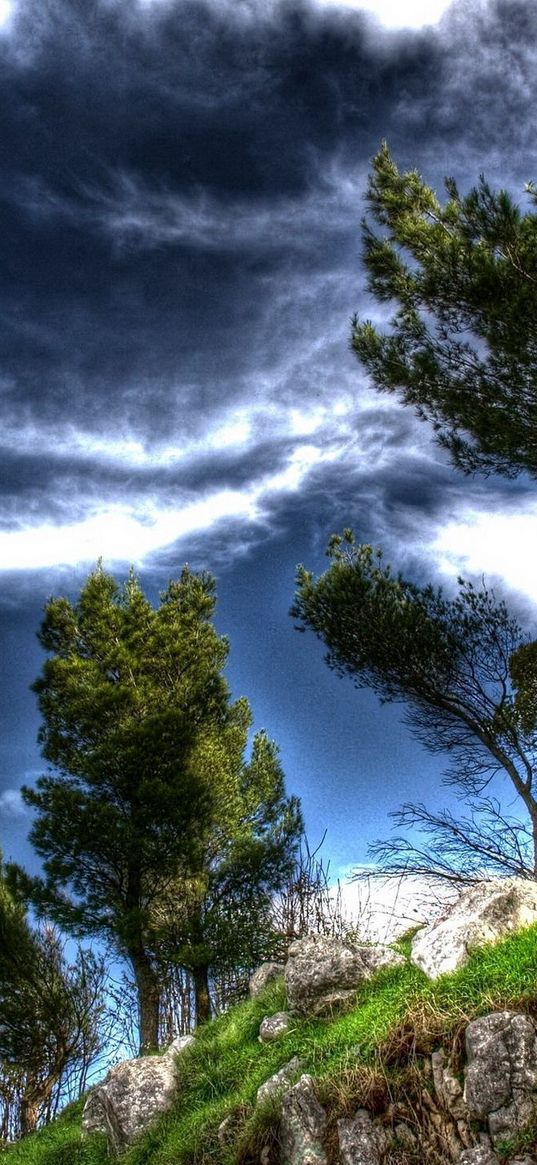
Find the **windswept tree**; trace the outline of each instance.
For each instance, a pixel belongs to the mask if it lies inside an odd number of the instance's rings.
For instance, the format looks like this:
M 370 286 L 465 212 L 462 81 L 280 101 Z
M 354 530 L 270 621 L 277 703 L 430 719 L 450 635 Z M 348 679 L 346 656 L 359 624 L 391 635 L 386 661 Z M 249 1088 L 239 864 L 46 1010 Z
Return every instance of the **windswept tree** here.
M 474 879 L 485 872 L 505 872 L 537 878 L 537 671 L 535 643 L 527 643 L 518 622 L 492 592 L 460 581 L 458 594 L 452 599 L 431 586 L 421 587 L 393 572 L 370 546 L 357 544 L 350 530 L 331 540 L 329 569 L 317 579 L 302 567 L 298 574 L 298 588 L 292 612 L 302 630 L 311 629 L 327 645 L 327 664 L 341 676 L 350 676 L 357 687 L 370 687 L 382 701 L 403 703 L 411 730 L 430 751 L 448 756 L 447 780 L 469 806 L 469 815 L 457 818 L 448 812 L 432 813 L 423 805 L 405 804 L 397 815 L 400 823 L 419 827 L 432 844 L 422 849 L 403 837 L 379 845 L 378 850 L 388 873 L 425 872 L 447 877 Z M 517 813 L 507 817 L 490 792 L 492 780 L 503 775 L 518 803 Z
M 439 443 L 449 450 L 455 463 L 467 472 L 482 471 L 514 476 L 522 471 L 537 475 L 537 214 L 534 209 L 537 190 L 530 182 L 526 188 L 530 209 L 523 214 L 505 190 L 493 191 L 483 179 L 464 197 L 451 179 L 446 180 L 447 199 L 443 204 L 416 171 L 400 172 L 385 143 L 374 159 L 367 194 L 370 215 L 363 228 L 363 250 L 369 289 L 378 302 L 396 307 L 386 331 L 363 319 L 353 320 L 352 345 L 377 390 L 393 393 L 434 426 Z
M 91 952 L 78 949 L 71 962 L 65 956 L 62 943 L 56 931 L 49 926 L 34 928 L 29 924 L 24 907 L 14 899 L 8 890 L 0 870 L 0 1074 L 4 1087 L 0 1089 L 4 1134 L 11 1137 L 29 1132 L 51 1112 L 63 1089 L 69 1088 L 71 1073 L 77 1072 L 83 1088 L 89 1066 L 102 1047 L 102 1038 L 104 966 Z
M 233 703 L 222 671 L 228 656 L 228 640 L 218 635 L 212 621 L 215 605 L 215 579 L 184 569 L 179 580 L 171 582 L 156 610 L 146 598 L 133 572 L 123 587 L 99 566 L 88 578 L 75 604 L 62 597 L 49 600 L 39 638 L 49 656 L 34 687 L 42 716 L 41 745 L 51 770 L 22 795 L 37 814 L 29 837 L 44 863 L 44 877 L 28 880 L 19 873 L 19 883 L 35 906 L 73 935 L 101 935 L 129 962 L 138 992 L 141 1049 L 158 1046 L 161 964 L 172 900 L 179 915 L 192 899 L 192 885 L 206 887 L 208 862 L 219 863 L 218 837 L 230 842 L 231 818 L 239 840 L 264 839 L 263 822 L 271 804 L 283 837 L 279 852 L 283 879 L 293 836 L 281 823 L 297 807 L 284 796 L 279 775 L 271 793 L 258 784 L 259 803 L 246 798 L 249 771 L 243 755 L 251 715 L 245 699 Z M 249 867 L 242 872 L 245 882 L 251 874 Z

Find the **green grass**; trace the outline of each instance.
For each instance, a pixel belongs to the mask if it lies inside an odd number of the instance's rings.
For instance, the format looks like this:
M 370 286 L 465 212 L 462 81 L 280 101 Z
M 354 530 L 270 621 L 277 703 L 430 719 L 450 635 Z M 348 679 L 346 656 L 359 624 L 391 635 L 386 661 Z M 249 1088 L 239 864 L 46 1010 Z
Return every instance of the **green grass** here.
M 258 1086 L 296 1055 L 302 1060 L 302 1070 L 316 1076 L 321 1101 L 327 1105 L 333 1122 L 361 1103 L 382 1104 L 383 1091 L 406 1087 L 420 1057 L 442 1043 L 455 1047 L 469 1021 L 476 1016 L 507 1007 L 537 1013 L 537 926 L 533 926 L 494 945 L 475 951 L 466 967 L 433 983 L 411 964 L 382 972 L 361 989 L 351 1010 L 327 1019 L 296 1020 L 287 1035 L 273 1044 L 260 1044 L 257 1036 L 262 1017 L 285 1008 L 283 983 L 271 984 L 259 1000 L 247 1000 L 204 1028 L 179 1060 L 180 1096 L 172 1112 L 156 1124 L 122 1159 L 122 1165 L 249 1165 L 275 1134 L 277 1114 L 274 1104 L 254 1109 Z M 7 1151 L 10 1165 L 103 1165 L 106 1160 L 102 1138 L 79 1139 L 80 1105 L 71 1107 L 53 1124 Z M 218 1143 L 218 1125 L 229 1115 L 234 1122 L 226 1145 Z
M 110 1161 L 107 1156 L 105 1136 L 96 1135 L 84 1140 L 81 1139 L 80 1122 L 84 1101 L 80 1100 L 70 1105 L 47 1127 L 29 1135 L 15 1145 L 6 1150 L 5 1157 L 9 1165 L 104 1165 Z

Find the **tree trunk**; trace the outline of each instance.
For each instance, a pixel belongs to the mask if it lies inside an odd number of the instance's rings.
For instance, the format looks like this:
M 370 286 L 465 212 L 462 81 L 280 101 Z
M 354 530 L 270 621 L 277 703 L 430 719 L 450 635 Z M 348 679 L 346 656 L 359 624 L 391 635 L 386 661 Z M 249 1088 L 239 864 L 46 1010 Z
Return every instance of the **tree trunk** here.
M 21 1137 L 29 1133 L 34 1131 L 36 1128 L 40 1107 L 38 1102 L 32 1097 L 27 1096 L 23 1094 L 21 1098 L 20 1107 L 20 1125 Z
M 140 1056 L 158 1050 L 159 1036 L 160 996 L 160 984 L 146 952 L 138 950 L 128 952 L 134 974 L 138 999 L 140 1050 Z
M 195 966 L 192 970 L 195 998 L 196 1023 L 198 1026 L 210 1020 L 211 1016 L 211 1011 L 208 976 L 209 970 L 207 965 Z

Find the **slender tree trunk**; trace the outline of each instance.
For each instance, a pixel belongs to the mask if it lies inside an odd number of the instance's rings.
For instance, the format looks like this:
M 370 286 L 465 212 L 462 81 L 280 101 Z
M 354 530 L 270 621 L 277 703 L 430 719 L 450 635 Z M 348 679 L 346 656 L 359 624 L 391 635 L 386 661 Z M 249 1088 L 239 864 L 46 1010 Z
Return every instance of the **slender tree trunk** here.
M 208 976 L 209 974 L 209 969 L 207 965 L 193 967 L 192 972 L 194 986 L 196 1021 L 197 1026 L 206 1022 L 211 1019 L 211 1011 Z
M 140 1049 L 140 1056 L 158 1050 L 159 1034 L 160 1000 L 160 984 L 146 951 L 139 950 L 129 950 L 128 955 L 133 969 L 138 998 Z

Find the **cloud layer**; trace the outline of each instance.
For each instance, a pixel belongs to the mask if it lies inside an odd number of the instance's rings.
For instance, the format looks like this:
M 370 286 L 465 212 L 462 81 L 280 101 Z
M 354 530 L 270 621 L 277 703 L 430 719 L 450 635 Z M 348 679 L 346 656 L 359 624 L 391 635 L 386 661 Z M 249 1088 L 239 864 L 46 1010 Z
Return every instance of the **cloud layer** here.
M 46 0 L 16 0 L 0 31 L 1 332 L 0 622 L 6 649 L 0 692 L 6 727 L 2 750 L 4 815 L 16 808 L 13 790 L 36 767 L 34 706 L 26 690 L 42 663 L 32 637 L 50 590 L 75 592 L 88 567 L 101 553 L 111 566 L 137 562 L 153 595 L 184 560 L 216 571 L 237 660 L 236 691 L 247 691 L 262 722 L 284 743 L 292 787 L 305 795 L 315 822 L 328 814 L 341 840 L 341 861 L 360 860 L 346 845 L 357 766 L 376 776 L 369 796 L 360 777 L 360 828 L 364 838 L 378 814 L 376 775 L 398 794 L 402 767 L 413 763 L 395 718 L 377 723 L 374 705 L 334 687 L 316 648 L 292 633 L 287 615 L 296 560 L 322 570 L 328 534 L 350 524 L 413 575 L 450 578 L 460 569 L 501 575 L 528 603 L 537 598 L 525 555 L 537 522 L 532 484 L 462 479 L 433 445 L 429 430 L 395 402 L 370 391 L 349 348 L 350 317 L 379 311 L 366 296 L 359 239 L 368 164 L 384 137 L 401 166 L 417 166 L 438 190 L 448 173 L 467 189 L 483 169 L 490 180 L 519 194 L 535 168 L 534 82 L 537 59 L 537 11 L 522 0 L 457 0 L 435 28 L 387 29 L 354 6 L 290 0 L 262 4 L 249 0 Z M 408 786 L 429 772 L 422 756 Z M 325 795 L 330 780 L 346 800 Z M 354 727 L 344 740 L 338 716 Z

